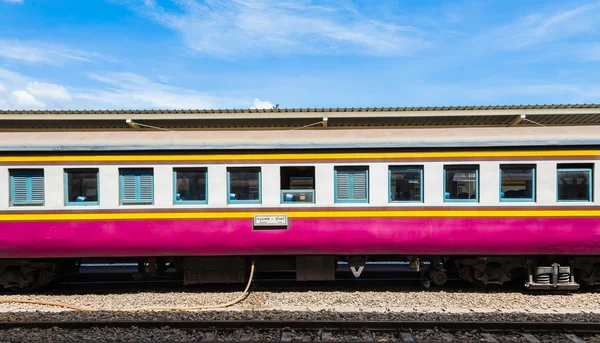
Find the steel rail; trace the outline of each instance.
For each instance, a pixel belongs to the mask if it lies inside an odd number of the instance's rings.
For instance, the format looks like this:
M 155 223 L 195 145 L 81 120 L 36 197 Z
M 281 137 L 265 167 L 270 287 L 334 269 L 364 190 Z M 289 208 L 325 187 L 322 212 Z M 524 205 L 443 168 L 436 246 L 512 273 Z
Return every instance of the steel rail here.
M 251 328 L 266 330 L 282 330 L 286 329 L 307 330 L 320 330 L 324 329 L 333 331 L 346 330 L 364 330 L 381 331 L 404 330 L 425 330 L 435 328 L 451 332 L 476 330 L 488 332 L 508 332 L 512 331 L 529 332 L 561 332 L 584 333 L 600 333 L 600 322 L 531 322 L 481 321 L 300 321 L 286 321 L 232 320 L 220 321 L 216 320 L 200 321 L 126 320 L 128 321 L 0 321 L 0 330 L 15 329 L 47 329 L 51 328 L 74 329 L 88 329 L 100 327 L 121 328 L 135 327 L 140 328 L 162 328 L 167 327 L 184 330 L 234 330 Z

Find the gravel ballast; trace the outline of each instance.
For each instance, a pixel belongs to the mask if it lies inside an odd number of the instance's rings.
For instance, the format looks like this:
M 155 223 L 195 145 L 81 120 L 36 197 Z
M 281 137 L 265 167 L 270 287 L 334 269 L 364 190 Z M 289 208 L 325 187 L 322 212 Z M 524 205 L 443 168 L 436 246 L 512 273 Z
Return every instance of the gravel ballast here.
M 408 310 L 439 311 L 454 311 L 480 309 L 493 310 L 524 310 L 541 312 L 548 311 L 600 311 L 600 292 L 552 293 L 543 293 L 508 291 L 499 291 L 489 292 L 477 290 L 428 291 L 424 290 L 339 291 L 320 290 L 316 291 L 263 291 L 251 292 L 246 299 L 230 308 L 239 310 L 254 309 L 330 309 L 339 308 L 371 310 L 400 308 Z M 14 295 L 5 293 L 0 294 L 0 300 L 10 298 L 63 303 L 83 307 L 111 311 L 116 311 L 130 308 L 151 307 L 188 307 L 223 304 L 237 298 L 242 292 L 209 292 L 196 290 L 190 291 L 157 292 L 151 291 L 103 293 L 104 294 L 66 293 Z M 0 312 L 11 311 L 63 311 L 64 309 L 28 304 L 0 303 Z
M 225 303 L 238 297 L 242 292 L 173 289 L 173 290 L 94 293 L 63 291 L 19 295 L 2 293 L 0 299 L 12 298 L 62 303 L 101 310 L 93 312 L 83 312 L 44 306 L 25 304 L 0 304 L 0 322 L 34 321 L 106 321 L 129 320 L 175 321 L 240 320 L 311 321 L 317 320 L 344 321 L 463 321 L 562 322 L 571 321 L 600 322 L 600 292 L 588 291 L 569 293 L 540 293 L 513 291 L 452 290 L 392 289 L 370 290 L 299 290 L 254 291 L 242 302 L 228 309 L 196 311 L 156 311 L 124 312 L 123 309 L 145 307 L 185 307 Z M 219 340 L 279 341 L 283 331 L 254 330 L 250 329 L 215 333 L 199 330 L 182 330 L 166 327 L 160 329 L 124 328 L 98 328 L 83 330 L 68 330 L 56 327 L 49 329 L 18 329 L 0 330 L 0 342 L 79 342 L 84 341 L 125 342 L 136 341 L 159 342 L 186 342 L 199 341 L 212 334 Z M 403 340 L 397 333 L 349 331 L 333 333 L 333 340 L 351 339 L 357 341 L 394 342 Z M 447 332 L 430 330 L 410 332 L 415 339 L 443 341 L 449 337 Z M 482 342 L 481 333 L 475 332 L 452 333 L 454 341 Z M 315 341 L 320 333 L 299 331 L 289 333 L 294 340 Z M 525 342 L 524 337 L 517 332 L 498 337 L 507 342 Z M 542 342 L 568 341 L 567 337 L 546 334 L 538 336 Z M 585 342 L 600 342 L 599 336 L 585 336 Z

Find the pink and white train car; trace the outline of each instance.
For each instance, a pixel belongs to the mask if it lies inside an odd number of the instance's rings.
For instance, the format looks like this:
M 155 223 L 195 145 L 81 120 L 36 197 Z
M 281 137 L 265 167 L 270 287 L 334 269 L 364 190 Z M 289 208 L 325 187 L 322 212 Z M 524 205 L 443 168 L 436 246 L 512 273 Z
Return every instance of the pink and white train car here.
M 347 261 L 356 272 L 368 261 L 403 259 L 437 284 L 444 284 L 450 271 L 475 284 L 487 285 L 522 279 L 532 289 L 577 289 L 580 283 L 600 283 L 600 181 L 600 105 L 534 106 L 285 110 L 20 112 L 0 111 L 0 284 L 7 288 L 34 287 L 76 271 L 81 258 L 111 260 L 130 258 L 140 261 L 141 271 L 157 276 L 171 267 L 181 273 L 185 283 L 243 282 L 251 259 L 257 262 L 258 270 L 293 269 L 298 280 L 334 280 L 336 261 Z

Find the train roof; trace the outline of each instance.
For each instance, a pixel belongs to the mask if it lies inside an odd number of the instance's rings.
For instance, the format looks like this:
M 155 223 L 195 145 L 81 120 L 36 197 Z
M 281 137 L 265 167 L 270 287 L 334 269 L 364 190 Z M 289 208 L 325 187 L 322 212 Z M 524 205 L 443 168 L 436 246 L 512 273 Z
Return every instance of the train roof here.
M 600 125 L 600 104 L 559 104 L 555 105 L 467 106 L 427 107 L 340 108 L 254 109 L 194 110 L 65 110 L 0 111 L 0 131 L 68 131 L 77 130 L 88 131 L 151 130 L 227 130 L 304 129 L 318 129 L 324 127 L 332 129 L 381 128 L 437 128 L 460 127 L 515 127 Z
M 282 149 L 342 149 L 397 148 L 455 148 L 561 146 L 600 146 L 600 126 L 578 126 L 544 127 L 529 127 L 483 128 L 452 128 L 412 129 L 384 128 L 376 130 L 369 129 L 311 130 L 265 130 L 193 131 L 138 131 L 134 130 L 111 132 L 98 131 L 44 132 L 8 132 L 0 133 L 0 151 L 12 152 L 27 151 L 116 151 L 169 150 L 240 150 L 263 149 L 275 150 Z

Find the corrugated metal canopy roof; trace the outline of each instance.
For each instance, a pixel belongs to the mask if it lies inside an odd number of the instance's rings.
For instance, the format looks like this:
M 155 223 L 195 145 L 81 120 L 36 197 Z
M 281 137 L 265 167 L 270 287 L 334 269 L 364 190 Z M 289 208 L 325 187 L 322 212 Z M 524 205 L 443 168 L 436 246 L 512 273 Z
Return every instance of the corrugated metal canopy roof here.
M 234 129 L 245 129 L 318 128 L 323 126 L 340 129 L 349 128 L 395 128 L 468 127 L 536 126 L 565 126 L 600 125 L 600 104 L 563 104 L 559 105 L 466 106 L 428 107 L 343 108 L 251 109 L 195 110 L 100 110 L 0 111 L 0 131 L 98 130 L 102 131 L 131 130 L 130 126 L 125 121 L 129 119 L 141 125 L 134 128 L 151 130 L 155 127 L 171 130 Z
M 468 106 L 438 106 L 416 107 L 401 107 L 345 108 L 288 108 L 266 109 L 174 109 L 122 110 L 22 110 L 0 111 L 0 114 L 14 114 L 18 113 L 29 114 L 47 114 L 51 113 L 56 114 L 97 114 L 120 113 L 124 114 L 143 113 L 205 113 L 272 113 L 317 112 L 380 112 L 401 111 L 405 112 L 422 111 L 454 111 L 458 110 L 477 111 L 502 110 L 527 109 L 570 109 L 593 108 L 600 109 L 600 104 L 555 104 L 539 105 L 490 105 Z

